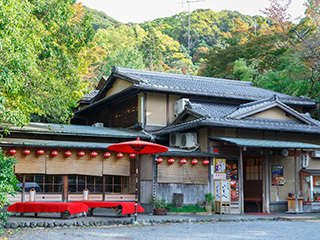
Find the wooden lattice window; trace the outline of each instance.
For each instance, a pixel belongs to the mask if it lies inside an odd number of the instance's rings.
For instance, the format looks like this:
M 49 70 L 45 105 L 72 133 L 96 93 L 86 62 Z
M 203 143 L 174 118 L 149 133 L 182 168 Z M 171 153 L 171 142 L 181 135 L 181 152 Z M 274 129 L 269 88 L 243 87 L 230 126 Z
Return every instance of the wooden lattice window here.
M 134 125 L 137 123 L 138 119 L 137 120 L 138 114 L 138 103 L 136 95 L 135 97 L 125 100 L 111 106 L 110 105 L 109 112 L 109 126 L 112 127 L 129 127 Z

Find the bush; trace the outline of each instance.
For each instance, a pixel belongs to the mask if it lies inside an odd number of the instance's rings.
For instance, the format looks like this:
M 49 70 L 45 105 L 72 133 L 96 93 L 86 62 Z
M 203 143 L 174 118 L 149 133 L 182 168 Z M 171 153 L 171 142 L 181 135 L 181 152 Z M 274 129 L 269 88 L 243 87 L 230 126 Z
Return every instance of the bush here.
M 183 207 L 178 209 L 173 207 L 171 204 L 169 207 L 169 211 L 172 212 L 181 212 L 192 213 L 201 212 L 205 212 L 205 209 L 204 208 L 197 205 L 184 205 Z
M 164 198 L 160 199 L 159 200 L 156 196 L 153 206 L 154 204 L 154 208 L 166 208 L 166 204 L 167 205 L 165 200 Z
M 213 193 L 208 193 L 204 195 L 206 196 L 205 197 L 206 203 L 211 203 L 212 202 L 214 198 L 212 194 Z
M 14 171 L 14 164 L 17 162 L 15 158 L 5 156 L 3 151 L 0 147 L 0 210 L 2 210 L 5 205 L 9 205 L 9 199 L 8 197 L 10 193 L 10 195 L 14 195 L 19 188 L 17 186 L 18 182 L 15 176 Z M 0 227 L 3 227 L 7 219 L 8 214 L 6 213 L 0 213 Z

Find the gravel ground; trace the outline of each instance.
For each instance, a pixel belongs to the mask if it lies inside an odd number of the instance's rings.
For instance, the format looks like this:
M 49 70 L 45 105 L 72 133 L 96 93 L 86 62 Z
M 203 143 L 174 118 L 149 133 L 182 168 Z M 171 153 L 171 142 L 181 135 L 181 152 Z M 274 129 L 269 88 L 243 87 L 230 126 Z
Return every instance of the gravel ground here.
M 279 239 L 283 240 L 302 239 L 306 239 L 311 240 L 316 239 L 320 239 L 320 230 L 319 232 L 320 221 L 264 221 L 232 222 L 203 223 L 179 224 L 152 226 L 130 226 L 114 228 L 103 227 L 95 228 L 77 228 L 69 229 L 65 228 L 57 229 L 43 229 L 13 230 L 10 235 L 7 234 L 3 239 L 46 240 L 69 239 L 119 239 L 123 240 L 128 239 L 153 239 L 151 240 L 164 239 L 172 240 L 179 239 L 213 239 L 218 240 L 257 239 L 272 240 Z

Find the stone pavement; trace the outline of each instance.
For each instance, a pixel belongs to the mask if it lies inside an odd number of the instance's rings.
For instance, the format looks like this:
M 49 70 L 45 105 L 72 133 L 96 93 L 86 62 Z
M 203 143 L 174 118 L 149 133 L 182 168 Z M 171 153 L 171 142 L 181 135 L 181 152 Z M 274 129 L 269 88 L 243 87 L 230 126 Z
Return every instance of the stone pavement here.
M 18 214 L 10 216 L 5 226 L 6 229 L 29 228 L 66 228 L 79 227 L 102 226 L 114 227 L 133 224 L 142 225 L 154 225 L 178 223 L 188 223 L 211 222 L 224 222 L 257 221 L 270 221 L 293 220 L 298 220 L 302 221 L 320 219 L 320 213 L 287 214 L 283 213 L 278 213 L 274 215 L 259 215 L 237 214 L 209 214 L 205 213 L 197 214 L 176 214 L 170 213 L 161 216 L 157 215 L 143 214 L 138 214 L 137 222 L 134 222 L 134 215 L 116 217 L 111 209 L 95 209 L 94 216 L 80 216 L 67 219 L 61 219 L 60 214 L 52 213 L 39 213 L 37 217 L 32 214 L 26 214 L 22 217 Z

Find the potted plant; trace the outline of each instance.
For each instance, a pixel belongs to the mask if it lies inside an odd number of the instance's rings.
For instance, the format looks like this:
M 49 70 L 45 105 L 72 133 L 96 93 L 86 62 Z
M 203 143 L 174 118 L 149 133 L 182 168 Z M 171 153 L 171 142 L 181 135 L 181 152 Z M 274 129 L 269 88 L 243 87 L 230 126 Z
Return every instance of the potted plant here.
M 158 199 L 156 196 L 154 203 L 154 214 L 157 215 L 164 215 L 166 203 L 165 199 L 161 198 L 163 199 Z
M 209 193 L 205 194 L 205 208 L 206 212 L 210 212 L 211 214 L 212 210 L 212 202 L 214 198 L 215 197 L 211 194 L 213 193 Z

